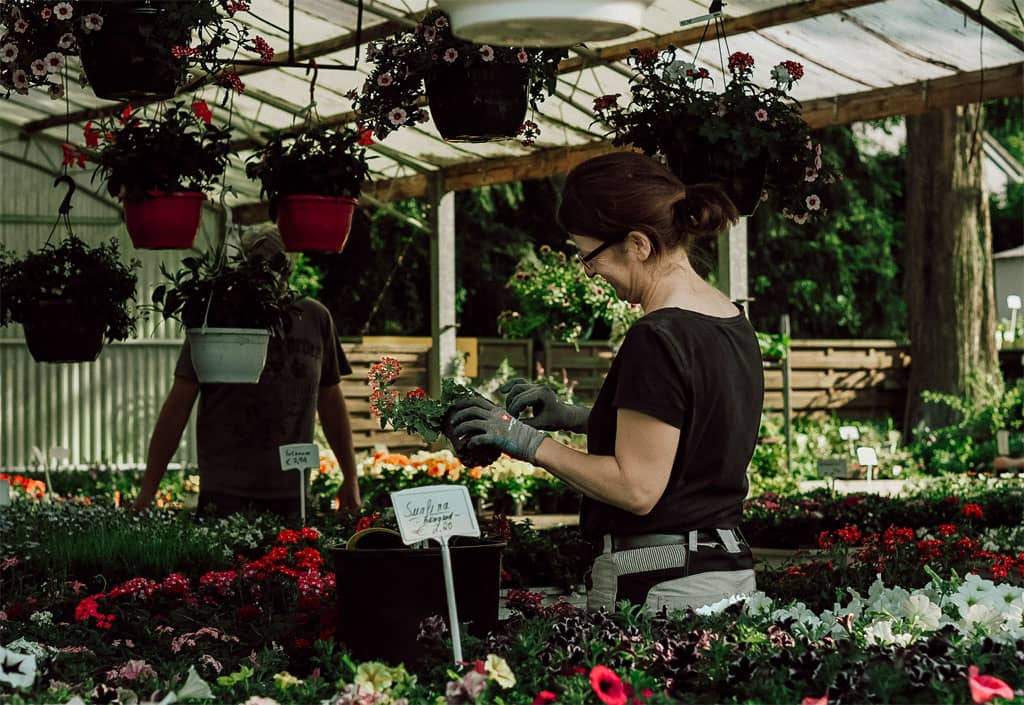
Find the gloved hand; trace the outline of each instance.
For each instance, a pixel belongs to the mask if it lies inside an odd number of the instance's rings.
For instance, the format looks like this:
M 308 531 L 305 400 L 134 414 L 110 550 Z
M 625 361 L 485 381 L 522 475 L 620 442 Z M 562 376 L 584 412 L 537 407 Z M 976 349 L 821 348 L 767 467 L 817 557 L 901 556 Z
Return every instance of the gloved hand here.
M 532 408 L 534 417 L 520 420 L 525 424 L 537 429 L 553 431 L 566 430 L 585 434 L 589 413 L 589 409 L 560 402 L 554 391 L 545 385 L 530 382 L 522 378 L 514 378 L 502 385 L 499 391 L 507 395 L 505 403 L 508 413 L 517 418 L 528 407 Z
M 534 463 L 537 449 L 547 435 L 542 432 L 524 424 L 503 410 L 487 401 L 468 396 L 455 402 L 451 419 L 453 430 L 449 437 L 453 441 L 469 436 L 464 446 L 470 449 L 482 446 L 494 447 L 516 458 Z

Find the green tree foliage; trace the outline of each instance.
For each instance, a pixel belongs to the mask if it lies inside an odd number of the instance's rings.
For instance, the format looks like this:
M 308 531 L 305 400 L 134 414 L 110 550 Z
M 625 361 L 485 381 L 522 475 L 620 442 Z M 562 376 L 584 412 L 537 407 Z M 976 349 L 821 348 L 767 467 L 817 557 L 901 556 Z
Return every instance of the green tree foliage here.
M 757 329 L 777 330 L 781 314 L 789 313 L 794 337 L 906 337 L 906 312 L 901 292 L 904 213 L 903 205 L 904 155 L 867 155 L 849 127 L 825 129 L 818 136 L 836 163 L 841 164 L 845 179 L 831 185 L 832 192 L 822 200 L 831 204 L 830 217 L 819 223 L 796 225 L 771 208 L 761 207 L 750 220 L 750 267 L 753 323 Z
M 990 194 L 990 212 L 993 240 L 993 251 L 998 252 L 1024 244 L 1024 183 L 1009 183 L 1005 194 Z M 987 102 L 985 106 L 986 130 L 1019 162 L 1024 164 L 1024 98 L 1017 97 Z

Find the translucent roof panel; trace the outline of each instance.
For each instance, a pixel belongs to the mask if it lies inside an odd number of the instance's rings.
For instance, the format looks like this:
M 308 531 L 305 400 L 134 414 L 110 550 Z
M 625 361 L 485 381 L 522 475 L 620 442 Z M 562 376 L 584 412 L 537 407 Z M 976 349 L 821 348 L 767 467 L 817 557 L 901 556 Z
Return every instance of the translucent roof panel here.
M 402 128 L 371 148 L 373 177 L 385 193 L 409 193 L 408 189 L 388 186 L 434 170 L 459 175 L 460 184 L 471 183 L 473 174 L 486 182 L 555 172 L 566 167 L 560 155 L 605 146 L 606 127 L 593 118 L 593 98 L 616 92 L 628 99 L 630 69 L 625 60 L 632 46 L 661 49 L 674 45 L 681 54 L 709 68 L 717 86 L 722 80 L 722 58 L 730 51 L 745 51 L 756 57 L 755 79 L 766 82 L 769 69 L 779 61 L 791 59 L 804 64 L 805 75 L 792 92 L 805 106 L 832 100 L 837 117 L 845 100 L 871 103 L 868 116 L 882 117 L 890 92 L 912 86 L 923 96 L 918 110 L 933 106 L 927 99 L 930 85 L 939 85 L 946 104 L 976 100 L 989 81 L 998 81 L 998 95 L 1024 94 L 1024 67 L 1024 25 L 1015 0 L 986 0 L 978 11 L 957 0 L 834 0 L 811 3 L 789 0 L 730 0 L 722 21 L 728 35 L 720 48 L 711 28 L 697 52 L 705 23 L 689 21 L 707 13 L 707 2 L 695 0 L 655 0 L 645 15 L 643 28 L 628 37 L 576 47 L 562 67 L 555 96 L 548 97 L 533 118 L 543 132 L 532 148 L 513 140 L 483 144 L 445 143 L 431 122 Z M 255 200 L 259 189 L 244 177 L 244 159 L 271 132 L 282 129 L 301 130 L 311 105 L 309 73 L 301 68 L 243 66 L 240 71 L 247 91 L 233 99 L 232 126 L 238 152 L 227 177 L 237 194 L 229 199 L 233 203 Z M 316 115 L 331 125 L 352 124 L 358 119 L 346 94 L 361 87 L 371 67 L 365 62 L 365 43 L 408 28 L 434 3 L 427 0 L 367 0 L 363 15 L 362 41 L 356 70 L 319 70 L 314 95 Z M 319 65 L 355 63 L 357 0 L 295 0 L 295 51 L 302 62 L 314 57 Z M 0 121 L 21 128 L 25 137 L 57 142 L 80 137 L 82 125 L 102 108 L 120 109 L 74 85 L 66 101 L 51 101 L 41 92 L 0 102 Z M 250 0 L 251 12 L 238 15 L 283 57 L 287 50 L 288 4 L 280 0 Z M 228 116 L 223 89 L 206 85 L 196 92 L 214 107 L 215 120 L 224 123 Z M 78 75 L 74 61 L 68 63 L 72 76 Z

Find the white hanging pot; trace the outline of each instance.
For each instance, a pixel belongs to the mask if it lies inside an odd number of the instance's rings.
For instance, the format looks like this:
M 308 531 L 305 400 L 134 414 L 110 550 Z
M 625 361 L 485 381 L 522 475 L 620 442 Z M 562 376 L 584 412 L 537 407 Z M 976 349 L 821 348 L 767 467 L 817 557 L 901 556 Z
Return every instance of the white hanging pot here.
M 644 12 L 654 0 L 438 0 L 438 4 L 449 14 L 454 35 L 478 43 L 538 47 L 569 46 L 583 42 L 608 40 L 627 36 L 641 29 Z
M 193 328 L 186 330 L 190 345 L 192 363 L 200 383 L 257 384 L 265 364 L 270 333 L 262 329 L 228 328 Z

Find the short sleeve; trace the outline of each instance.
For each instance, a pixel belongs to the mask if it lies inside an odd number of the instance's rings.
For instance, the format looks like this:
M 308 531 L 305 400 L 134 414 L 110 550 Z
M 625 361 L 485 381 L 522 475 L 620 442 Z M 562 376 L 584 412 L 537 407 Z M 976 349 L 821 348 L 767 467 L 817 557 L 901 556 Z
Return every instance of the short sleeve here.
M 180 351 L 178 359 L 175 368 L 175 377 L 183 378 L 194 382 L 198 382 L 198 377 L 195 371 L 191 360 L 190 343 L 187 337 Z
M 677 428 L 683 428 L 687 404 L 685 378 L 686 364 L 676 346 L 665 333 L 652 326 L 640 323 L 630 330 L 617 353 L 615 363 L 618 368 L 618 381 L 613 400 L 614 408 L 633 410 L 653 417 Z
M 320 386 L 329 386 L 337 384 L 342 376 L 353 374 L 338 338 L 332 318 L 328 310 L 324 309 L 324 323 L 322 327 L 323 335 L 323 354 L 320 381 Z

